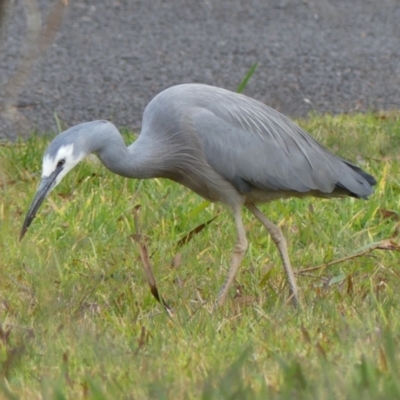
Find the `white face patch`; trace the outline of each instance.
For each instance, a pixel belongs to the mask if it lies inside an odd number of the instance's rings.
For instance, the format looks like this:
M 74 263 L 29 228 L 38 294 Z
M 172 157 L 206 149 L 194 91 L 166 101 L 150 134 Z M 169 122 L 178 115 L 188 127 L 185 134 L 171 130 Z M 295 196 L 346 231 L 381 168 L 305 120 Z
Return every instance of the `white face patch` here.
M 84 154 L 80 153 L 78 157 L 74 157 L 73 153 L 74 145 L 72 144 L 68 144 L 60 147 L 55 157 L 53 158 L 47 155 L 43 158 L 42 171 L 42 179 L 48 177 L 56 170 L 58 162 L 61 160 L 65 161 L 62 171 L 57 175 L 54 187 L 58 185 L 66 174 L 84 158 Z

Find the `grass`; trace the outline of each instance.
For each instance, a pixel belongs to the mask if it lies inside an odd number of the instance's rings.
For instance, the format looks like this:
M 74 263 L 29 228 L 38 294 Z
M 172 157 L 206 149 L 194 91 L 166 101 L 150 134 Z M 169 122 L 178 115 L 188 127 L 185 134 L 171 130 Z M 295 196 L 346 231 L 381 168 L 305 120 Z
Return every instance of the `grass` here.
M 90 159 L 80 164 L 49 197 L 22 242 L 18 238 L 23 219 L 39 181 L 42 155 L 49 138 L 33 136 L 28 142 L 0 146 L 0 399 L 246 399 L 391 399 L 400 397 L 400 280 L 398 251 L 400 175 L 400 116 L 395 113 L 361 115 L 315 116 L 299 123 L 337 154 L 354 161 L 378 178 L 375 194 L 367 201 L 351 199 L 335 200 L 314 199 L 278 201 L 261 207 L 269 217 L 281 226 L 289 242 L 292 263 L 297 270 L 315 266 L 360 252 L 361 256 L 297 276 L 307 305 L 299 313 L 287 304 L 287 288 L 277 251 L 262 227 L 246 213 L 245 220 L 250 246 L 231 296 L 222 308 L 212 313 L 210 308 L 225 277 L 235 234 L 232 216 L 219 205 L 212 204 L 206 207 L 201 198 L 174 183 L 162 180 L 136 181 L 116 177 Z M 141 205 L 140 216 L 141 231 L 146 237 L 160 292 L 175 310 L 171 320 L 151 295 L 145 280 L 137 246 L 130 237 L 135 231 L 133 215 L 136 205 Z M 219 216 L 181 248 L 176 245 L 191 230 L 214 217 L 220 211 Z M 386 240 L 391 249 L 366 252 L 371 244 Z M 126 141 L 134 138 L 126 131 Z

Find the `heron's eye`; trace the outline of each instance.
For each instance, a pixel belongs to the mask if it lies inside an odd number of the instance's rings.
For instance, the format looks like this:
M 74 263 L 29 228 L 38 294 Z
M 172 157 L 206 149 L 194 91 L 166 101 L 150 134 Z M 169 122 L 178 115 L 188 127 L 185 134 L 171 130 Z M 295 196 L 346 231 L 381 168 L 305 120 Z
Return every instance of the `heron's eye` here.
M 65 159 L 62 159 L 58 161 L 57 166 L 58 168 L 62 167 L 65 163 Z

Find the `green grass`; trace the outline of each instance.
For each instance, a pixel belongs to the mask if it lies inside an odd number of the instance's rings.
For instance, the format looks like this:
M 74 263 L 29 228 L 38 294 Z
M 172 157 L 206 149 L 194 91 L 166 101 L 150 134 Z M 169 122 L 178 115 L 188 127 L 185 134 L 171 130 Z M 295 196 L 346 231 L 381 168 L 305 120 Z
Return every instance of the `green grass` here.
M 398 253 L 400 176 L 400 114 L 315 116 L 299 123 L 336 153 L 357 163 L 377 177 L 376 193 L 367 201 L 351 199 L 335 200 L 314 199 L 278 201 L 261 207 L 270 218 L 281 226 L 289 242 L 292 263 L 297 270 L 315 266 L 362 251 L 375 242 L 393 239 L 393 250 L 378 250 L 297 277 L 306 303 L 300 313 L 287 304 L 288 291 L 277 250 L 261 225 L 245 212 L 245 221 L 250 245 L 230 298 L 221 309 L 211 313 L 212 303 L 225 277 L 236 232 L 231 215 L 220 205 L 212 204 L 205 208 L 201 198 L 174 183 L 162 180 L 136 181 L 117 177 L 90 159 L 80 164 L 49 197 L 21 243 L 17 240 L 23 219 L 39 181 L 42 155 L 49 138 L 32 137 L 29 142 L 0 146 L 0 399 L 246 399 L 392 399 L 400 397 L 400 277 Z M 151 295 L 145 280 L 137 246 L 131 237 L 135 230 L 133 216 L 136 205 L 141 205 L 140 216 L 141 231 L 146 237 L 160 292 L 175 310 L 172 321 Z M 181 248 L 176 245 L 191 230 L 219 213 L 218 217 Z M 127 143 L 134 137 L 126 132 Z

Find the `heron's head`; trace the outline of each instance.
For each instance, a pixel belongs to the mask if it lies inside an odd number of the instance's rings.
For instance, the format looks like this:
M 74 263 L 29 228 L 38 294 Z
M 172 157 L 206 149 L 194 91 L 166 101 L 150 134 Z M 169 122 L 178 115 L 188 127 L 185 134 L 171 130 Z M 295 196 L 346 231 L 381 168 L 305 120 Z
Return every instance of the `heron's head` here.
M 41 205 L 46 197 L 61 181 L 68 172 L 72 169 L 87 155 L 91 153 L 96 153 L 105 148 L 113 139 L 118 138 L 123 145 L 123 141 L 116 127 L 110 122 L 103 120 L 97 120 L 76 125 L 61 133 L 55 137 L 48 147 L 43 157 L 42 174 L 42 178 L 34 198 L 24 221 L 20 234 L 20 240 L 22 239 Z
M 61 133 L 51 142 L 46 151 L 43 158 L 41 181 L 24 221 L 20 234 L 20 240 L 22 239 L 27 230 L 34 218 L 38 210 L 46 197 L 61 181 L 67 173 L 77 165 L 88 153 L 84 145 L 84 132 L 87 124 L 80 124 L 69 129 Z

